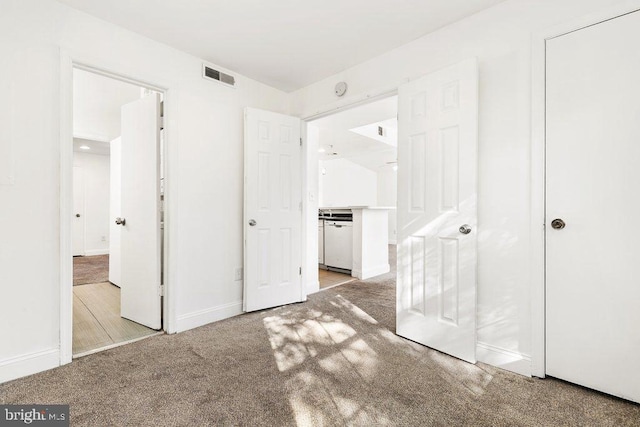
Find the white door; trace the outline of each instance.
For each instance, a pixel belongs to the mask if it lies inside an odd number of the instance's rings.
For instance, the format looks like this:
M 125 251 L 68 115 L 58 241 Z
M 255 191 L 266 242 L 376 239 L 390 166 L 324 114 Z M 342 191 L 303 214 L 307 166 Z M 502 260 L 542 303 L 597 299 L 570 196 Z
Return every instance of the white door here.
M 301 274 L 302 258 L 301 231 L 302 219 L 300 119 L 251 108 L 245 108 L 245 139 L 244 156 L 245 184 L 244 231 L 245 246 L 244 251 L 244 311 L 253 311 L 290 303 L 303 301 L 306 297 L 302 285 Z
M 134 102 L 124 105 L 121 110 L 121 212 L 119 217 L 125 219 L 121 231 L 121 316 L 154 329 L 161 329 L 161 299 L 160 295 L 161 275 L 160 252 L 159 177 L 160 100 L 159 95 L 154 93 Z
M 404 85 L 399 89 L 398 190 L 398 234 L 397 331 L 399 335 L 472 363 L 476 362 L 476 293 L 477 187 L 477 63 L 474 59 L 446 68 Z
M 85 200 L 85 182 L 82 168 L 77 166 L 73 168 L 73 205 L 74 209 L 73 214 L 73 239 L 72 237 L 73 256 L 84 256 L 85 254 L 84 242 L 85 236 L 85 212 L 84 208 Z
M 640 180 L 640 46 L 640 12 L 630 14 L 547 41 L 547 113 L 546 264 L 546 374 L 635 401 L 640 402 L 640 231 L 637 225 L 640 212 L 637 186 Z M 551 228 L 553 219 L 563 220 L 566 228 Z
M 121 236 L 122 227 L 115 223 L 115 218 L 121 215 L 121 138 L 119 137 L 110 142 L 110 232 L 109 255 L 109 281 L 117 286 L 121 287 Z

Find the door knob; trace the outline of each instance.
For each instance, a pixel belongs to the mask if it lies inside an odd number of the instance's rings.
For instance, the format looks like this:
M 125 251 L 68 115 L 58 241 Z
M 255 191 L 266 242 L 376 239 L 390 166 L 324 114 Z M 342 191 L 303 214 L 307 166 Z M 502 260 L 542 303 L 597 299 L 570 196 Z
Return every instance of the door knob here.
M 249 220 L 249 224 L 250 226 L 254 226 L 258 223 L 253 219 L 250 219 L 252 220 Z
M 116 224 L 124 226 L 126 223 L 126 222 L 125 218 L 117 217 L 115 221 Z
M 74 215 L 78 218 L 82 216 L 78 213 Z
M 459 228 L 459 232 L 466 235 L 467 234 L 468 234 L 472 231 L 471 227 L 467 224 L 464 224 Z
M 551 221 L 551 225 L 553 229 L 561 230 L 561 229 L 565 228 L 566 224 L 562 219 L 561 219 L 558 218 Z

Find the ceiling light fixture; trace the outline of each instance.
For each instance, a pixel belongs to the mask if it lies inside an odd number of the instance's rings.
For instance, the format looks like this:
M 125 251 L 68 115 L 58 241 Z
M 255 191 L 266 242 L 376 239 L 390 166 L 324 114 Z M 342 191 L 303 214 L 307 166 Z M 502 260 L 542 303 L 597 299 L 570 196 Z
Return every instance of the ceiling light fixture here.
M 91 148 L 87 145 L 81 145 L 79 148 L 83 150 L 90 150 Z

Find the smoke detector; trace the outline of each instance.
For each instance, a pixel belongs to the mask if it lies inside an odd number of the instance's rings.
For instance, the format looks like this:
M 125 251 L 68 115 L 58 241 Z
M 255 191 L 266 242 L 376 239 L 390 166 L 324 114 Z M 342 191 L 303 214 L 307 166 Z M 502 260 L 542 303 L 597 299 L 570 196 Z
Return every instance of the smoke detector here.
M 335 85 L 335 94 L 339 97 L 341 97 L 346 93 L 348 86 L 346 82 L 340 82 Z

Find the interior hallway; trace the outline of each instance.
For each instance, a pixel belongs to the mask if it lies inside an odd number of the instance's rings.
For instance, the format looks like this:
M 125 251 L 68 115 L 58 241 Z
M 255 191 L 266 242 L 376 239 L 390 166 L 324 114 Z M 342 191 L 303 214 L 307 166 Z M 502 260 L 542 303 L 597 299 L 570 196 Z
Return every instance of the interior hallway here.
M 109 270 L 109 259 L 107 254 L 97 256 L 74 257 L 73 317 L 73 331 L 72 354 L 76 356 L 90 351 L 156 334 L 156 331 L 120 316 L 120 288 L 108 282 Z
M 333 425 L 387 425 L 410 426 L 434 425 L 521 426 L 559 425 L 636 426 L 640 415 L 639 405 L 550 378 L 543 380 L 525 377 L 482 364 L 472 365 L 395 336 L 395 273 L 394 269 L 389 273 L 371 280 L 353 282 L 311 295 L 307 302 L 239 316 L 174 335 L 162 335 L 81 358 L 66 366 L 0 385 L 0 401 L 4 403 L 41 402 L 70 404 L 72 425 L 250 425 L 254 426 Z M 391 250 L 390 262 L 395 265 L 395 250 Z

